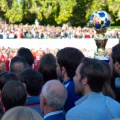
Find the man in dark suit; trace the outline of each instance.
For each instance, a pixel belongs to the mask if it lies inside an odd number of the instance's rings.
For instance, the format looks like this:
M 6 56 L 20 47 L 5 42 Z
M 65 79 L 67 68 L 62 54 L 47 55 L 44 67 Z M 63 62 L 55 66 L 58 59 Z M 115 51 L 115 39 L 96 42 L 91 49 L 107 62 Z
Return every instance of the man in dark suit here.
M 67 98 L 67 91 L 65 87 L 62 83 L 57 80 L 51 80 L 47 82 L 43 87 L 42 91 L 40 95 L 40 97 L 41 105 L 40 103 L 41 110 L 44 114 L 44 120 L 65 120 L 65 115 L 63 109 L 65 102 Z

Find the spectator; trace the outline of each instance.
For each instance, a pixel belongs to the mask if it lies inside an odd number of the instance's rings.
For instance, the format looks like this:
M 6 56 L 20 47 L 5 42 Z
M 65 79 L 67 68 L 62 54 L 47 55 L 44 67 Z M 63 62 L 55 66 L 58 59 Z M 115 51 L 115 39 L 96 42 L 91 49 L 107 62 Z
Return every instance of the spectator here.
M 30 49 L 22 47 L 22 48 L 19 49 L 17 53 L 18 56 L 20 56 L 24 57 L 29 65 L 29 66 L 31 69 L 34 62 L 34 58 L 31 51 L 30 50 Z
M 112 72 L 108 63 L 101 61 L 101 65 L 102 63 L 105 70 L 106 68 L 105 72 L 107 76 L 108 75 L 107 79 L 108 78 L 107 80 L 106 78 L 106 82 L 105 80 L 102 91 L 105 96 L 108 96 L 114 99 L 116 99 L 116 96 L 111 86 Z
M 56 60 L 54 56 L 50 53 L 49 53 L 45 55 L 40 59 L 38 70 L 43 76 L 44 84 L 49 80 L 57 79 L 56 68 Z
M 0 62 L 0 72 L 5 72 L 6 70 L 6 66 L 4 62 Z
M 3 118 L 4 111 L 1 104 L 0 105 L 0 120 L 1 120 L 2 116 Z
M 4 86 L 2 90 L 1 99 L 3 105 L 5 109 L 5 111 L 6 111 L 16 106 L 24 106 L 26 102 L 27 94 L 27 93 L 23 85 L 23 84 L 18 81 L 14 81 L 10 80 L 12 81 L 8 81 Z
M 43 87 L 42 91 L 40 95 L 40 98 L 41 104 L 40 104 L 42 112 L 44 113 L 44 120 L 65 120 L 65 115 L 63 111 L 63 109 L 65 102 L 67 98 L 67 93 L 66 89 L 59 81 L 55 80 L 50 80 L 52 81 L 49 81 L 46 83 L 45 84 Z
M 20 81 L 24 84 L 27 91 L 27 99 L 26 106 L 27 106 L 34 109 L 41 115 L 42 115 L 40 108 L 40 96 L 39 98 L 40 91 L 42 88 L 43 79 L 42 74 L 37 71 L 30 69 L 23 71 L 20 75 Z
M 3 87 L 8 81 L 13 80 L 18 81 L 18 79 L 16 75 L 17 74 L 15 74 L 11 72 L 7 72 L 3 74 L 0 78 L 0 89 L 2 92 Z
M 109 97 L 102 94 L 102 90 L 104 83 L 108 78 L 108 76 L 106 73 L 106 68 L 105 70 L 103 64 L 101 64 L 101 61 L 94 59 L 87 58 L 83 59 L 78 67 L 77 66 L 76 73 L 73 79 L 75 84 L 75 91 L 77 94 L 81 94 L 81 92 L 84 96 L 75 103 L 77 105 L 69 111 L 68 112 L 66 115 L 66 120 L 111 120 L 114 118 L 120 118 L 120 104 L 116 101 Z
M 120 44 L 115 45 L 112 49 L 112 51 L 110 55 L 110 66 L 112 70 L 113 78 L 112 86 L 114 91 L 115 91 L 116 95 L 116 99 L 119 103 L 120 101 L 120 83 L 119 85 L 120 81 Z
M 5 113 L 2 119 L 3 120 L 42 120 L 41 116 L 35 111 L 27 107 L 18 106 L 20 107 L 16 107 L 11 109 Z
M 66 86 L 68 94 L 68 97 L 64 107 L 66 113 L 69 109 L 70 109 L 76 105 L 74 104 L 76 100 L 78 100 L 81 96 L 76 95 L 74 87 L 73 76 L 75 75 L 75 71 L 80 62 L 83 57 L 84 59 L 84 56 L 82 52 L 75 48 L 67 47 L 68 48 L 64 48 L 59 51 L 58 50 L 57 57 L 57 69 L 56 67 L 58 77 L 63 83 Z
M 20 56 L 14 56 L 16 57 L 12 58 L 10 65 L 10 71 L 15 73 L 19 79 L 19 77 L 20 73 L 25 70 L 28 69 L 28 64 L 26 60 L 24 60 L 26 59 Z

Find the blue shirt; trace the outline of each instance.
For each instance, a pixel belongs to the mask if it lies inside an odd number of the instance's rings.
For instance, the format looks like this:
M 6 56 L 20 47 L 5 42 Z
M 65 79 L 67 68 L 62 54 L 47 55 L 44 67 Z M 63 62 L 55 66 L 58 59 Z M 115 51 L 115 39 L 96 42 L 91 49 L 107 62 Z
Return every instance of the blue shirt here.
M 43 115 L 40 109 L 40 96 L 29 96 L 31 97 L 27 97 L 27 99 L 26 106 L 27 106 L 35 110 L 43 117 Z
M 51 112 L 49 113 L 44 116 L 44 120 L 65 120 L 65 113 L 64 115 L 63 110 L 59 110 L 61 111 L 57 111 Z
M 101 93 L 98 93 L 92 92 L 84 96 L 79 100 L 75 103 L 77 105 L 69 111 L 68 112 L 66 115 L 66 120 L 111 120 L 115 118 L 120 118 L 120 104 L 116 101 L 109 97 L 105 96 L 100 92 Z
M 65 112 L 66 112 L 71 109 L 71 108 L 75 106 L 75 102 L 83 96 L 80 96 L 76 95 L 75 91 L 75 87 L 74 82 L 72 79 L 69 79 L 65 81 L 64 84 L 66 86 L 68 95 L 64 108 Z

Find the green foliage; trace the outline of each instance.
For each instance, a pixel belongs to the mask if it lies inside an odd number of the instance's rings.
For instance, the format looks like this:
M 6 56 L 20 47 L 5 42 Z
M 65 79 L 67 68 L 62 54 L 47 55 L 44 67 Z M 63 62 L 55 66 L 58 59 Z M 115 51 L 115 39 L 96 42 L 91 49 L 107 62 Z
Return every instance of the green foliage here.
M 2 14 L 1 18 L 2 17 L 4 16 L 12 23 L 20 22 L 27 23 L 34 23 L 35 19 L 38 19 L 42 25 L 43 24 L 60 25 L 66 22 L 68 22 L 72 25 L 78 26 L 79 25 L 84 26 L 89 20 L 91 14 L 96 11 L 100 10 L 104 10 L 108 12 L 111 15 L 112 19 L 112 24 L 119 23 L 120 23 L 120 0 L 19 0 L 21 2 L 19 4 L 17 0 L 0 0 L 0 14 Z
M 0 11 L 5 12 L 6 12 L 7 8 L 8 8 L 8 4 L 7 0 L 0 0 Z
M 72 25 L 79 26 L 79 25 L 84 26 L 86 23 L 86 19 L 87 9 L 89 9 L 92 3 L 92 0 L 76 0 L 77 3 L 73 9 L 73 14 L 71 18 L 69 20 Z
M 11 9 L 8 8 L 5 14 L 5 17 L 8 18 L 11 23 L 19 22 L 22 21 L 23 16 L 22 5 L 20 4 L 18 4 L 17 0 L 14 0 L 12 4 L 12 5 Z

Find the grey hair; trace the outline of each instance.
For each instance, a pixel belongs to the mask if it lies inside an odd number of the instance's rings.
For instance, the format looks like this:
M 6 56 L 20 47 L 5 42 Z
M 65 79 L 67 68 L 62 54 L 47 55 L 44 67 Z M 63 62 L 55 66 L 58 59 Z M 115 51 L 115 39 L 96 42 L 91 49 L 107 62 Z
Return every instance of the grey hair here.
M 67 98 L 67 91 L 65 87 L 61 82 L 60 84 L 61 84 L 63 88 L 63 92 L 65 93 L 61 93 L 57 91 L 52 87 L 51 86 L 50 84 L 45 84 L 45 86 L 44 86 L 42 91 L 43 95 L 46 99 L 48 105 L 54 110 L 58 110 L 63 109 L 64 106 Z M 53 80 L 56 81 L 58 80 Z
M 43 120 L 41 116 L 40 117 L 39 113 L 32 109 L 28 107 L 22 106 L 18 106 L 20 107 L 15 107 L 7 111 L 3 116 L 1 120 Z

